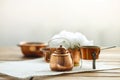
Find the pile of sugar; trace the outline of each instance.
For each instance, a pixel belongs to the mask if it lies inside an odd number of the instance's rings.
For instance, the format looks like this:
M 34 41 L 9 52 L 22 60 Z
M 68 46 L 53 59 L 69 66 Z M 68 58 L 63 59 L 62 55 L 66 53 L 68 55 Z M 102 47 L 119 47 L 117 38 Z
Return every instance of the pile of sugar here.
M 83 46 L 93 45 L 93 41 L 89 41 L 83 34 L 79 32 L 74 32 L 76 33 L 65 31 L 61 31 L 60 33 L 55 35 L 50 39 L 48 43 L 50 47 L 60 47 L 58 46 L 62 45 L 66 48 L 74 48 L 78 47 Z

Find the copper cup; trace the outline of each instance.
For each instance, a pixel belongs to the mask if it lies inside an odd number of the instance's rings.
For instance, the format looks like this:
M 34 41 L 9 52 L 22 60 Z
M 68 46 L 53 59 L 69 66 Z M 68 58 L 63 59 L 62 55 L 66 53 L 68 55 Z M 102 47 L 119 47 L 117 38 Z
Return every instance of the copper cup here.
M 79 66 L 80 65 L 81 55 L 80 56 L 81 53 L 79 48 L 74 48 L 76 49 L 68 49 L 71 54 L 73 62 L 74 62 L 74 66 Z

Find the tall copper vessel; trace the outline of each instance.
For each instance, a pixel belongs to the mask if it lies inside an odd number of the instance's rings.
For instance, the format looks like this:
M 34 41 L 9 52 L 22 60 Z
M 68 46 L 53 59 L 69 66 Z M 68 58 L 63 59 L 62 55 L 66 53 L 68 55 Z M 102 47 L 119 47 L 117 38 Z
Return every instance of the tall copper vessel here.
M 80 48 L 76 48 L 74 49 L 67 49 L 70 51 L 74 65 L 75 66 L 80 66 L 81 62 L 80 64 L 81 59 L 81 55 Z

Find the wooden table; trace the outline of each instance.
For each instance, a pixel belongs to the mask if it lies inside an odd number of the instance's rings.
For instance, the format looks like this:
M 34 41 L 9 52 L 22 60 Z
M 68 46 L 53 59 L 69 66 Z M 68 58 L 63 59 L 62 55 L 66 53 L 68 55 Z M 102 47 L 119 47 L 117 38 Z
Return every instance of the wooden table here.
M 79 73 L 69 74 L 65 74 L 54 76 L 50 76 L 38 77 L 34 77 L 33 80 L 120 80 L 120 68 L 118 69 L 106 70 L 102 71 L 90 72 Z M 22 53 L 21 52 L 19 47 L 0 47 L 0 61 L 16 61 L 32 59 L 33 58 L 27 58 L 23 57 Z M 114 48 L 106 50 L 101 51 L 99 60 L 97 61 L 103 62 L 107 63 L 105 64 L 115 65 L 120 67 L 120 48 L 116 47 L 118 48 Z M 4 75 L 0 75 L 0 80 L 17 80 L 17 79 Z

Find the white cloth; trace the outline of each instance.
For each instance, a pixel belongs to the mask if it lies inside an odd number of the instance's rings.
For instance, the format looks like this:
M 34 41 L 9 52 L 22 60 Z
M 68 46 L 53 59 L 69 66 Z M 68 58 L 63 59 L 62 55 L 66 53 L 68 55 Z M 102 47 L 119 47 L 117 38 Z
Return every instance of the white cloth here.
M 119 68 L 118 66 L 114 66 L 106 65 L 105 64 L 101 62 L 97 62 L 96 67 L 98 69 L 92 69 L 90 65 L 86 63 L 85 62 L 82 68 L 79 67 L 81 66 L 75 67 L 70 71 L 65 71 L 59 72 L 51 71 L 49 65 L 49 63 L 44 62 L 43 58 L 41 58 L 39 59 L 30 60 L 24 61 L 16 61 L 4 62 L 0 62 L 0 73 L 3 74 L 11 76 L 18 78 L 27 78 L 35 76 L 40 76 L 53 75 L 57 75 L 67 73 L 71 73 L 82 72 L 91 71 L 104 70 L 108 69 Z

